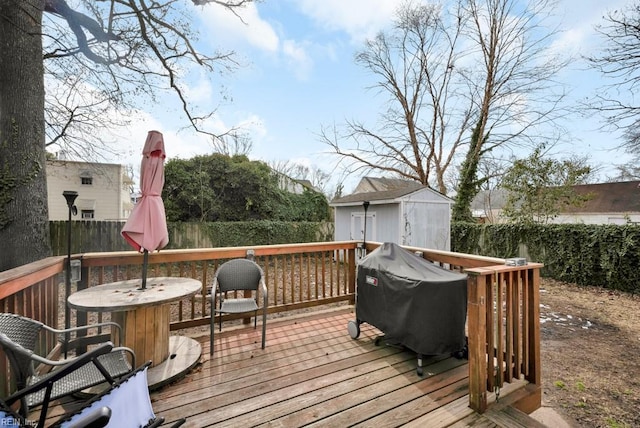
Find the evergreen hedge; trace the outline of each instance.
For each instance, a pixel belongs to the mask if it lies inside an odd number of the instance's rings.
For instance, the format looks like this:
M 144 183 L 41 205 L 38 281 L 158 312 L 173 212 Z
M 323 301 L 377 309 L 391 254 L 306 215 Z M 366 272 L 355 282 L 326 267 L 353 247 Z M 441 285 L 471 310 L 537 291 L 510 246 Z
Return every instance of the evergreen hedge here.
M 333 241 L 333 224 L 325 222 L 296 222 L 259 220 L 257 221 L 231 222 L 210 222 L 200 223 L 200 233 L 205 235 L 205 239 L 213 248 L 221 247 L 248 246 L 253 245 L 265 245 Z M 189 233 L 182 233 L 181 228 L 187 227 L 189 223 L 169 222 L 168 227 L 171 236 L 180 236 L 187 237 Z M 168 248 L 196 248 L 202 245 L 196 242 L 189 242 L 188 238 L 183 238 L 179 243 L 170 241 Z
M 484 225 L 468 223 L 453 223 L 451 239 L 452 251 L 506 258 L 513 257 L 525 257 L 530 261 L 545 263 L 541 275 L 559 280 L 584 285 L 597 286 L 634 293 L 640 293 L 640 226 L 636 225 L 538 224 L 527 225 L 513 224 L 496 224 Z

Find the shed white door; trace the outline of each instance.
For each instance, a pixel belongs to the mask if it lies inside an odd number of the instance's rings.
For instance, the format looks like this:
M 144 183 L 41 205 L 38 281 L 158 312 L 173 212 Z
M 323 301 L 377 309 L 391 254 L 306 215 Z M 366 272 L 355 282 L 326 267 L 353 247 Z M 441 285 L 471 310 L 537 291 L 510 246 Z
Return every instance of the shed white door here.
M 365 212 L 351 212 L 350 239 L 352 240 L 363 241 L 376 241 L 376 217 L 375 212 L 367 212 L 365 225 Z

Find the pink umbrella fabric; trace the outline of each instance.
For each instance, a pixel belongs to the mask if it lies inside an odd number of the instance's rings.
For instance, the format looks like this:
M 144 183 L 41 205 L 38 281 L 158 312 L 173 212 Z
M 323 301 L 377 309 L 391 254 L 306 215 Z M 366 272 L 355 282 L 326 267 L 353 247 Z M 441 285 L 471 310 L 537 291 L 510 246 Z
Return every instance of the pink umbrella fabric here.
M 149 131 L 144 147 L 140 173 L 141 187 L 141 198 L 134 207 L 122 230 L 122 235 L 129 244 L 138 251 L 143 252 L 158 250 L 165 247 L 169 242 L 165 211 L 161 194 L 164 183 L 164 160 L 166 156 L 164 146 L 163 135 L 157 131 Z

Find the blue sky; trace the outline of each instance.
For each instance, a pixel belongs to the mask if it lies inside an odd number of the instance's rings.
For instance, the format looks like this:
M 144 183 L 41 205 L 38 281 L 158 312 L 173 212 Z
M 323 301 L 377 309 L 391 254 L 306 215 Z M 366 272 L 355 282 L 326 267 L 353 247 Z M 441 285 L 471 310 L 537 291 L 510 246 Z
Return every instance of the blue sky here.
M 194 22 L 201 34 L 200 46 L 207 50 L 219 47 L 236 51 L 243 66 L 231 75 L 216 75 L 212 80 L 192 78 L 189 90 L 192 98 L 203 105 L 218 106 L 217 115 L 208 123 L 212 128 L 221 131 L 235 125 L 244 125 L 252 138 L 253 148 L 249 157 L 269 162 L 286 160 L 318 167 L 333 174 L 333 180 L 341 179 L 340 170 L 334 170 L 336 158 L 326 154 L 328 147 L 321 143 L 317 135 L 322 127 L 342 122 L 346 119 L 358 119 L 370 123 L 375 120 L 383 99 L 367 88 L 372 82 L 372 76 L 354 62 L 354 55 L 367 37 L 372 37 L 389 23 L 398 0 L 267 0 L 251 6 L 241 12 L 244 24 L 231 14 L 214 5 L 196 9 L 195 14 L 200 20 Z M 207 139 L 190 131 L 180 130 L 183 125 L 173 119 L 181 114 L 177 100 L 168 94 L 166 100 L 159 106 L 140 113 L 123 144 L 122 156 L 112 161 L 137 165 L 140 160 L 138 147 L 143 145 L 147 130 L 156 129 L 164 133 L 168 157 L 188 158 L 197 154 L 212 153 L 212 147 Z M 557 20 L 563 30 L 555 42 L 556 48 L 568 54 L 589 53 L 598 48 L 599 41 L 593 29 L 607 9 L 621 8 L 628 0 L 558 0 Z M 593 163 L 604 167 L 603 174 L 611 171 L 611 164 L 626 161 L 629 157 L 613 148 L 620 143 L 616 135 L 599 131 L 599 121 L 575 115 L 566 125 L 572 134 L 572 143 L 556 148 L 558 156 L 589 154 Z M 596 88 L 604 83 L 597 73 L 585 70 L 585 64 L 577 61 L 559 77 L 569 84 L 575 99 L 591 95 Z M 347 194 L 356 185 L 359 177 L 352 177 L 344 183 Z M 233 101 L 220 103 L 221 87 Z

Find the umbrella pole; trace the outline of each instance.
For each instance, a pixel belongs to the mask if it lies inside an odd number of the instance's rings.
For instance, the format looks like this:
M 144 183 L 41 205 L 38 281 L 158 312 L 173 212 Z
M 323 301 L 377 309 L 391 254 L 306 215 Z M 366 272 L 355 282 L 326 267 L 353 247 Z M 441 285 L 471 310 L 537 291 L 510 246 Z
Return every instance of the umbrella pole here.
M 143 255 L 142 279 L 142 282 L 141 289 L 144 290 L 146 289 L 147 271 L 148 259 L 148 250 L 145 249 Z

